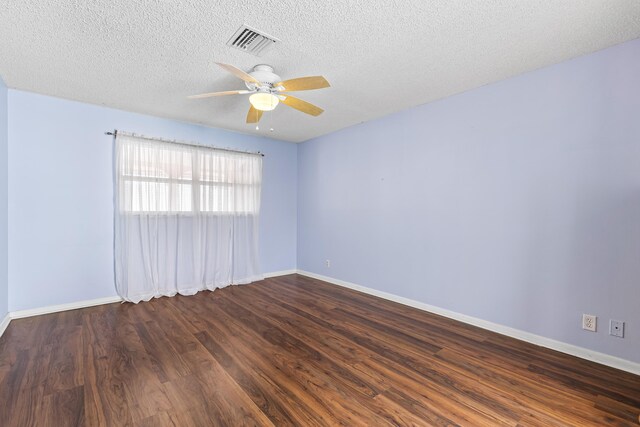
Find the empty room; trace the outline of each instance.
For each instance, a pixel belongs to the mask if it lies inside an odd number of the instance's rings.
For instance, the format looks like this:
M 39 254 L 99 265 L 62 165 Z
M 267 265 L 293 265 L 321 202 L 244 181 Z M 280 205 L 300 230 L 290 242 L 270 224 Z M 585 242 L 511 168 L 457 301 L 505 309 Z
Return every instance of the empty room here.
M 247 1 L 163 0 L 10 0 L 0 3 L 0 427 L 155 426 L 640 426 L 640 0 L 447 1 L 443 0 L 263 0 Z

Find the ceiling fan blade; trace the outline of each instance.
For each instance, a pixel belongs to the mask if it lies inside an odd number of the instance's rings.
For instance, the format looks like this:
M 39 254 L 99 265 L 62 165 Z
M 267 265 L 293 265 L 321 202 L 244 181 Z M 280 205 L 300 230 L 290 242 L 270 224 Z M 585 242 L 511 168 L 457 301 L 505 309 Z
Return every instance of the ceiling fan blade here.
M 201 94 L 188 96 L 187 98 L 191 99 L 195 99 L 212 97 L 229 95 L 250 93 L 250 91 L 246 90 L 236 90 L 234 91 L 227 91 L 208 93 Z
M 318 116 L 324 112 L 324 110 L 310 103 L 289 95 L 281 95 L 280 97 L 283 103 L 293 108 L 310 115 L 314 116 Z
M 258 123 L 262 116 L 263 113 L 264 112 L 255 108 L 251 105 L 248 112 L 246 119 L 246 123 L 250 124 L 251 123 Z
M 282 86 L 284 91 L 298 91 L 311 90 L 325 88 L 330 86 L 329 82 L 322 76 L 311 76 L 309 77 L 304 77 L 287 80 L 276 84 L 275 87 Z
M 261 83 L 249 74 L 232 65 L 221 63 L 216 63 L 216 64 L 230 73 L 243 80 L 249 83 L 253 83 L 258 85 Z

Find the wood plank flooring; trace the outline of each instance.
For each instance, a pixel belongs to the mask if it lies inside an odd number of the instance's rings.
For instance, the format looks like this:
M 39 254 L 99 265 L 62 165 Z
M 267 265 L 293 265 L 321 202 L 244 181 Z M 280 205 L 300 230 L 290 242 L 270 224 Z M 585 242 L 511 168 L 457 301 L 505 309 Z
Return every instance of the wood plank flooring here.
M 142 304 L 114 304 L 12 321 L 0 342 L 0 426 L 179 426 L 248 425 L 271 426 L 360 425 L 569 426 L 638 426 L 640 411 L 640 377 L 519 341 L 438 316 L 302 276 L 291 275 L 188 297 L 161 298 Z

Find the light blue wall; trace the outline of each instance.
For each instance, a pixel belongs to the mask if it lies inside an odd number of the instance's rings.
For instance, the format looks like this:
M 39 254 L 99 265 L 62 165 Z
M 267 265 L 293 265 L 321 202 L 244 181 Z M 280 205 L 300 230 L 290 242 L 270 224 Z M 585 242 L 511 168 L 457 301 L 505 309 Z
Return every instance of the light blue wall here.
M 14 90 L 9 90 L 9 309 L 13 311 L 85 300 L 115 295 L 113 279 L 113 230 L 112 137 L 103 135 L 105 131 L 114 129 L 248 150 L 259 150 L 265 153 L 261 216 L 260 249 L 263 272 L 270 272 L 296 268 L 296 224 L 297 148 L 294 144 L 203 127 Z
M 115 295 L 113 281 L 111 141 L 103 132 L 115 128 L 154 135 L 265 152 L 261 239 L 262 268 L 266 272 L 296 268 L 296 243 L 298 268 L 338 278 L 634 361 L 640 361 L 640 82 L 640 39 L 616 47 L 354 127 L 299 145 L 259 138 L 13 90 L 9 90 L 8 159 L 7 168 L 7 89 L 0 84 L 0 314 L 6 311 L 6 266 L 8 241 L 9 310 L 20 310 Z M 605 334 L 609 317 L 627 321 L 626 339 L 620 340 Z M 599 315 L 599 331 L 595 334 L 580 330 L 581 313 Z
M 298 268 L 391 293 L 640 363 L 640 39 L 587 56 L 582 57 L 334 133 L 302 144 L 298 154 Z M 610 317 L 627 321 L 626 339 L 611 338 L 607 333 Z M 581 313 L 599 315 L 599 330 L 595 334 L 581 330 Z M 330 258 L 330 269 L 323 263 Z
M 7 171 L 8 165 L 8 104 L 7 100 L 8 96 L 8 90 L 0 76 L 0 323 L 4 318 L 8 311 L 8 239 L 8 175 Z

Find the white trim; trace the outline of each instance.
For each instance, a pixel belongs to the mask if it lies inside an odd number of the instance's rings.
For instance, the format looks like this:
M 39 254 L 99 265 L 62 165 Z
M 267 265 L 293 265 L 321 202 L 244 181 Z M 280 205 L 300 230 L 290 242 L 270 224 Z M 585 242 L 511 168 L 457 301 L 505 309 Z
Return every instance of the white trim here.
M 268 278 L 281 276 L 294 274 L 298 273 L 298 270 L 294 269 L 290 269 L 292 270 L 285 270 L 272 272 L 263 274 L 264 278 Z
M 298 274 L 362 292 L 446 317 L 527 342 L 608 366 L 635 374 L 640 376 L 640 363 L 630 361 L 548 338 L 531 333 L 452 311 L 389 293 L 362 286 L 352 283 L 298 269 Z
M 8 313 L 4 320 L 0 324 L 0 337 L 11 319 L 15 319 L 35 316 L 52 313 L 89 307 L 123 301 L 121 297 L 117 296 L 113 296 L 96 299 L 80 301 L 76 302 L 24 310 L 15 311 Z M 276 277 L 285 275 L 296 274 L 298 270 L 292 269 L 267 273 L 263 274 L 264 278 Z
M 14 311 L 9 313 L 11 319 L 15 319 L 35 316 L 52 313 L 89 307 L 118 302 L 122 302 L 122 299 L 118 296 L 113 296 L 109 297 L 106 297 L 95 299 L 63 304 L 24 310 Z
M 10 313 L 7 313 L 0 323 L 0 337 L 1 337 L 8 326 L 11 320 L 11 318 Z
M 292 274 L 298 274 L 362 292 L 456 320 L 534 344 L 635 374 L 640 376 L 640 363 L 630 361 L 541 336 L 452 311 L 389 293 L 362 286 L 349 282 L 301 270 L 285 270 L 263 274 L 265 278 L 275 277 Z M 119 296 L 107 297 L 70 303 L 25 310 L 16 311 L 8 313 L 0 323 L 0 336 L 4 333 L 11 319 L 15 319 L 89 307 L 123 301 Z

